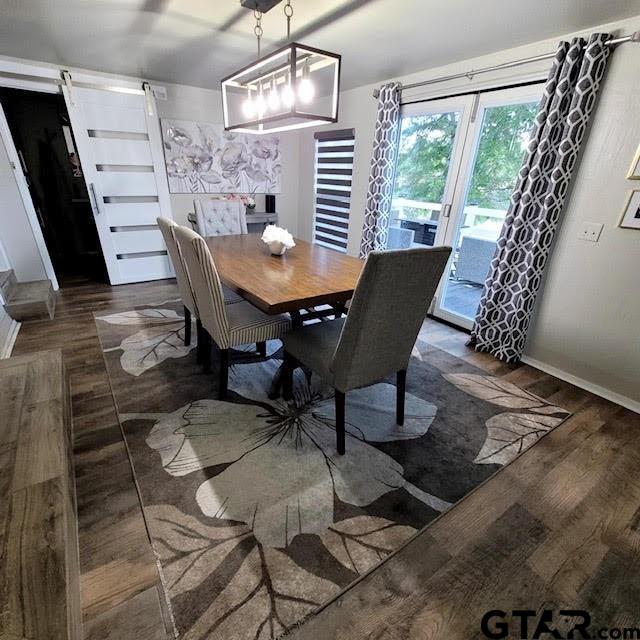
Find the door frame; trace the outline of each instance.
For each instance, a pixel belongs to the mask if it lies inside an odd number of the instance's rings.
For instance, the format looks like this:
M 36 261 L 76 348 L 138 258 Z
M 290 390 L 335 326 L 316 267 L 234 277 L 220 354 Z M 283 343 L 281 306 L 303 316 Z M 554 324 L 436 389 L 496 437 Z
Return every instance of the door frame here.
M 518 87 L 506 88 L 502 90 L 479 91 L 471 96 L 475 98 L 473 116 L 469 122 L 465 140 L 465 144 L 452 199 L 452 205 L 446 231 L 442 243 L 451 246 L 453 250 L 446 265 L 444 275 L 439 284 L 430 309 L 431 315 L 468 330 L 472 328 L 474 320 L 463 317 L 444 309 L 442 305 L 451 268 L 454 257 L 458 228 L 464 214 L 464 209 L 477 155 L 485 112 L 488 108 L 512 104 L 520 104 L 530 102 L 539 102 L 542 97 L 544 82 Z
M 59 290 L 59 284 L 44 237 L 22 166 L 4 111 L 0 102 L 0 136 L 4 144 L 23 205 L 43 264 L 46 276 L 51 282 L 54 290 Z M 7 86 L 0 79 L 0 86 Z M 16 88 L 13 83 L 10 88 Z M 48 93 L 57 93 L 57 91 L 51 91 Z

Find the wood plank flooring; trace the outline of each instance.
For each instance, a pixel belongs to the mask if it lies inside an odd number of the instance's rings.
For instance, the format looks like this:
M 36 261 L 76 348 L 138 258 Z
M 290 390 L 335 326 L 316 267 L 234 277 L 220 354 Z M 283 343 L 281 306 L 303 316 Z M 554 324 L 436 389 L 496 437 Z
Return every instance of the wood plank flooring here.
M 176 297 L 177 291 L 172 281 L 111 288 L 105 285 L 83 285 L 71 287 L 58 293 L 57 312 L 54 320 L 24 322 L 15 345 L 13 355 L 54 348 L 62 349 L 70 381 L 74 434 L 74 452 L 78 509 L 82 608 L 86 638 L 154 639 L 166 637 L 158 571 L 149 541 L 125 446 L 117 418 L 112 394 L 92 313 L 124 310 L 146 302 L 156 302 Z M 141 602 L 145 605 L 144 617 L 140 613 Z
M 75 488 L 72 465 L 71 436 L 71 409 L 66 377 L 60 351 L 51 350 L 0 361 L 0 524 L 0 637 L 32 638 L 40 640 L 82 640 L 81 622 Z
M 455 370 L 461 359 L 529 390 L 574 412 L 571 418 L 418 535 L 411 543 L 308 621 L 292 636 L 298 640 L 388 638 L 395 640 L 481 637 L 479 619 L 487 608 L 533 608 L 580 605 L 591 610 L 600 625 L 631 625 L 640 606 L 640 416 L 528 366 L 511 367 L 465 347 L 466 334 L 433 321 L 427 321 L 420 338 L 430 345 L 431 364 L 444 370 Z M 155 564 L 117 418 L 92 313 L 127 309 L 137 304 L 175 298 L 178 292 L 171 281 L 113 287 L 91 284 L 73 286 L 59 293 L 55 320 L 24 322 L 13 354 L 61 347 L 70 377 L 75 438 L 74 448 L 78 503 L 82 604 L 86 640 L 165 639 L 168 627 Z
M 557 615 L 561 609 L 583 609 L 591 615 L 591 632 L 601 628 L 612 629 L 640 628 L 640 416 L 529 367 L 509 368 L 482 354 L 465 353 L 447 329 L 433 326 L 426 327 L 431 344 L 452 349 L 458 356 L 575 412 L 572 417 L 417 535 L 413 540 L 290 635 L 291 640 L 356 640 L 387 638 L 395 640 L 482 637 L 480 622 L 487 610 L 505 610 L 511 637 L 520 637 L 520 619 L 508 613 L 517 610 L 532 610 L 538 617 L 544 608 L 554 610 L 556 627 L 566 635 L 571 621 Z M 434 351 L 433 362 L 441 360 Z

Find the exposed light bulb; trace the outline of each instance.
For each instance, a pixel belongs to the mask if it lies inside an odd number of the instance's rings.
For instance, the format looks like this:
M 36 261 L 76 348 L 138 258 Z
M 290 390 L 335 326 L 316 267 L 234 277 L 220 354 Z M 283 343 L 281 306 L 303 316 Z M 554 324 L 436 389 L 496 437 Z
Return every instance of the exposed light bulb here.
M 315 88 L 310 78 L 310 68 L 308 62 L 305 62 L 302 71 L 302 78 L 298 86 L 298 95 L 301 101 L 305 104 L 311 102 L 315 94 Z
M 262 91 L 262 87 L 260 87 L 260 90 L 256 99 L 255 104 L 256 110 L 259 118 L 261 118 L 266 110 L 267 104 Z
M 302 103 L 306 104 L 312 101 L 315 95 L 315 88 L 311 80 L 307 78 L 303 78 L 300 82 L 298 88 L 298 95 Z
M 254 117 L 256 113 L 256 105 L 251 95 L 251 91 L 249 89 L 248 95 L 244 102 L 242 106 L 243 115 L 248 119 L 250 119 Z
M 289 73 L 286 78 L 284 86 L 281 92 L 281 100 L 284 106 L 288 109 L 293 108 L 295 101 L 295 95 L 293 90 L 291 86 L 291 76 Z
M 277 111 L 280 107 L 280 96 L 278 92 L 275 78 L 272 78 L 270 90 L 267 100 L 269 108 L 273 111 Z

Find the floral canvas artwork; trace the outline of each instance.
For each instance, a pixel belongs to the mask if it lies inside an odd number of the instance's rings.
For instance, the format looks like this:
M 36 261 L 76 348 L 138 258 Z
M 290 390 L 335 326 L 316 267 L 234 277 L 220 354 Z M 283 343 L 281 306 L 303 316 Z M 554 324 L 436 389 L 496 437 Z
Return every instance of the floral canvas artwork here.
M 171 193 L 280 193 L 282 167 L 279 135 L 258 136 L 236 132 L 225 131 L 222 124 L 202 123 L 169 119 L 162 119 L 162 134 L 169 188 Z

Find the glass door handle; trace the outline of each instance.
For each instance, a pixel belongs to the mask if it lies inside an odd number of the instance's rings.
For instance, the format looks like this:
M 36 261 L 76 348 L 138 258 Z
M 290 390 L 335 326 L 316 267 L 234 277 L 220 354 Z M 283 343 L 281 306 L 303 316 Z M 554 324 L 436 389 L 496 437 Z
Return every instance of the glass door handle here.
M 94 183 L 89 183 L 89 187 L 93 202 L 93 204 L 96 215 L 97 215 L 101 214 L 96 193 Z
M 449 202 L 443 206 L 442 211 L 442 217 L 445 218 L 449 218 L 450 216 L 452 206 Z

